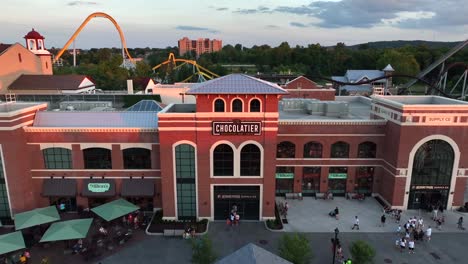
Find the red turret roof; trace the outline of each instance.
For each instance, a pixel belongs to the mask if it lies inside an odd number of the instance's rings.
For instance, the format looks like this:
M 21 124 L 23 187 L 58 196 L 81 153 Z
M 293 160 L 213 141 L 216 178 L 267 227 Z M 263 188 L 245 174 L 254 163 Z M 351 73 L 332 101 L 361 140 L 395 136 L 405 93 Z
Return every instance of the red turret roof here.
M 41 34 L 34 30 L 34 27 L 29 33 L 24 36 L 25 39 L 44 39 L 44 38 Z

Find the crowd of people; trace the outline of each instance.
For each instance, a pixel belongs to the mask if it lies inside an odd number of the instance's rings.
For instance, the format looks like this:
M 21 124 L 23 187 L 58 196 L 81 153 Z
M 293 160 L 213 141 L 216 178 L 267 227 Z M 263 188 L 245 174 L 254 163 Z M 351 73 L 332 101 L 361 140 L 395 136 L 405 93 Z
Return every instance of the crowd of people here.
M 240 221 L 240 216 L 237 212 L 237 205 L 233 205 L 231 211 L 227 220 L 227 225 L 230 226 L 238 226 Z

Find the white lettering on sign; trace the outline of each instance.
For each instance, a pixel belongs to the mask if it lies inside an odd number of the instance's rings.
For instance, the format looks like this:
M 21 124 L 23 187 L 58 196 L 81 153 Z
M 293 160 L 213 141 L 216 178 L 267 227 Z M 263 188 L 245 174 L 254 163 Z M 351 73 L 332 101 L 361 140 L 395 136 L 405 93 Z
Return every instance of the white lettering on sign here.
M 248 134 L 259 135 L 261 134 L 261 122 L 244 122 L 236 121 L 234 122 L 213 122 L 212 126 L 213 134 L 214 135 L 244 135 Z
M 427 116 L 425 122 L 428 123 L 440 123 L 438 124 L 445 123 L 453 123 L 453 116 Z

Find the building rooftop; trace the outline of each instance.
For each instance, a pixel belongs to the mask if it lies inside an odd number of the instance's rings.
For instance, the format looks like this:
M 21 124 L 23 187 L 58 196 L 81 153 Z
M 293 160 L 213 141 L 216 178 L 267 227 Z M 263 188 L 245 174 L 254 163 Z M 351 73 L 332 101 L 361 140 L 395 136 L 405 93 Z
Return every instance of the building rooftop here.
M 32 103 L 26 102 L 0 102 L 0 114 L 5 113 L 11 114 L 12 113 L 24 110 L 42 105 L 47 106 L 46 103 L 36 103 L 30 102 Z
M 341 121 L 339 120 L 350 121 L 374 120 L 370 118 L 371 108 L 371 99 L 361 96 L 337 96 L 335 101 L 322 101 L 311 99 L 283 99 L 280 103 L 279 120 L 282 121 Z M 289 103 L 289 107 L 285 105 Z
M 193 87 L 187 91 L 187 94 L 288 94 L 287 90 L 286 90 L 275 84 L 259 79 L 243 74 L 230 74 L 225 76 L 201 83 Z
M 373 96 L 373 101 L 379 102 L 403 109 L 403 108 L 411 106 L 412 107 L 422 107 L 422 108 L 430 106 L 436 108 L 445 106 L 449 106 L 459 108 L 459 107 L 468 108 L 468 102 L 463 101 L 444 97 L 436 96 Z
M 88 78 L 84 75 L 29 75 L 23 74 L 14 81 L 9 87 L 10 90 L 77 90 L 88 87 L 95 85 L 91 85 L 82 87 L 79 86 Z
M 114 112 L 99 112 L 89 111 L 83 112 L 39 111 L 36 115 L 33 125 L 33 127 L 52 128 L 111 128 L 133 128 L 154 129 L 158 127 L 158 121 L 157 112 L 140 112 L 136 111 Z

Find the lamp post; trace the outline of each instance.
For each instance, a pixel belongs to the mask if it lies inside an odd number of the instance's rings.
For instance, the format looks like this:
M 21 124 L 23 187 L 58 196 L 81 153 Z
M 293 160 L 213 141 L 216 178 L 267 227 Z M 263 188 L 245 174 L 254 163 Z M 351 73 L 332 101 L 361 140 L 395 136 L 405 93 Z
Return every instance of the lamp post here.
M 335 264 L 336 248 L 338 244 L 337 241 L 339 232 L 338 228 L 334 228 L 336 229 L 334 230 L 335 236 L 333 246 L 333 260 L 332 264 Z

